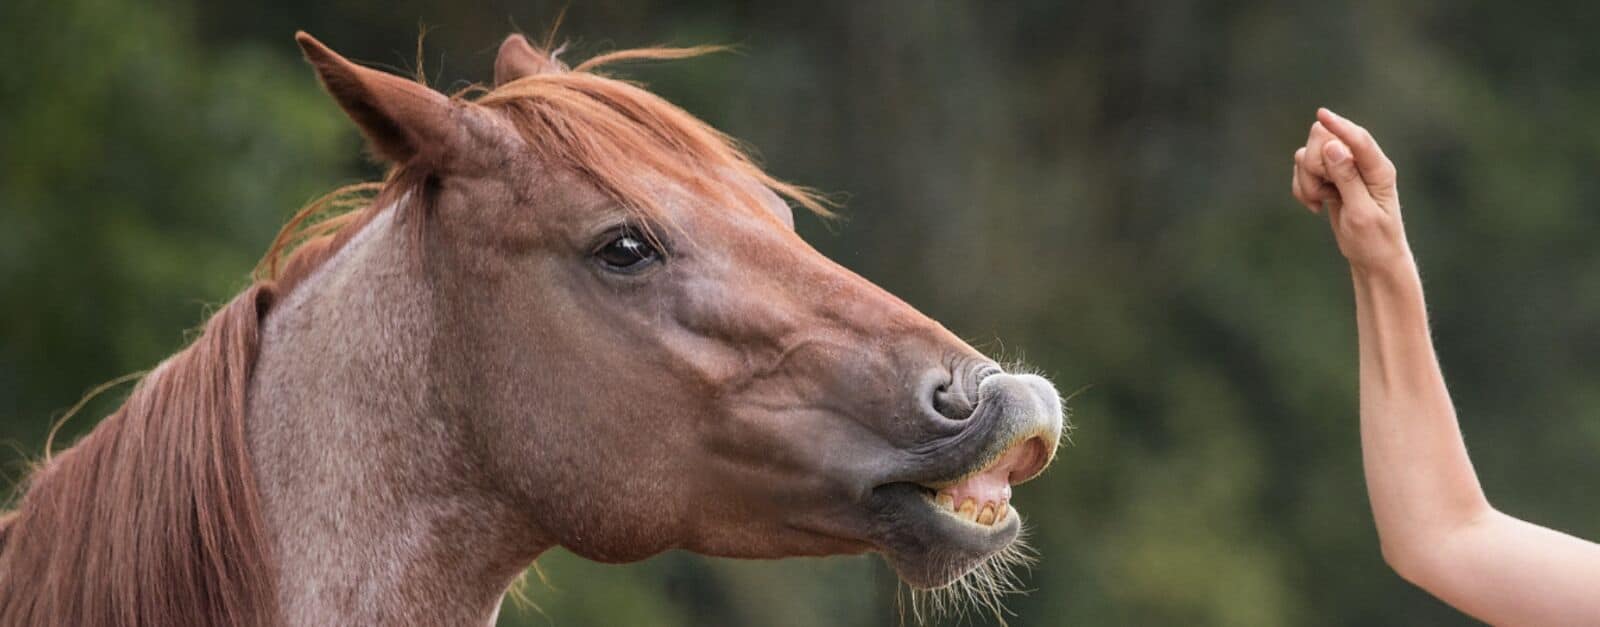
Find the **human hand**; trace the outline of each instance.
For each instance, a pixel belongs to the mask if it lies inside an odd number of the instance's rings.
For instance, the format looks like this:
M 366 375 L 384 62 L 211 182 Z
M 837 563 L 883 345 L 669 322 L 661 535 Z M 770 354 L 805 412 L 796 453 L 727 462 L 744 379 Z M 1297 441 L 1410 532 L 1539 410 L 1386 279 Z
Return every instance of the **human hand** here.
M 1316 214 L 1326 210 L 1340 250 L 1354 269 L 1377 269 L 1392 263 L 1409 260 L 1410 254 L 1401 219 L 1395 168 L 1367 130 L 1324 108 L 1317 111 L 1318 121 L 1312 125 L 1306 146 L 1296 151 L 1292 190 L 1295 197 Z

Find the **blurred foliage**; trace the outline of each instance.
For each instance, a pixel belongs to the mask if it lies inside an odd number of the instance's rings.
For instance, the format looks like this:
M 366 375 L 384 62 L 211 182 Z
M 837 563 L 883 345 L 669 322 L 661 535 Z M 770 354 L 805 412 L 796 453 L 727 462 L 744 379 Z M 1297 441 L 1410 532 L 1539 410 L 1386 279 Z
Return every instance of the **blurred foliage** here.
M 995 353 L 1032 362 L 1075 396 L 1073 443 L 1055 469 L 1016 497 L 1044 559 L 1028 580 L 1035 593 L 1013 600 L 1011 625 L 1456 625 L 1464 620 L 1398 579 L 1381 564 L 1362 486 L 1356 429 L 1354 340 L 1348 282 L 1325 227 L 1289 199 L 1290 156 L 1320 104 L 1368 124 L 1399 164 L 1408 220 L 1433 303 L 1438 342 L 1483 483 L 1503 509 L 1581 535 L 1600 538 L 1600 502 L 1591 490 L 1600 439 L 1600 250 L 1591 241 L 1600 231 L 1600 52 L 1589 31 L 1600 5 L 1585 2 L 1129 3 L 746 2 L 609 0 L 571 3 L 562 32 L 580 54 L 650 43 L 736 43 L 741 53 L 633 71 L 663 94 L 762 151 L 775 174 L 849 196 L 845 225 L 800 224 L 819 248 Z M 418 23 L 432 27 L 425 56 L 436 87 L 487 79 L 496 43 L 516 27 L 541 34 L 564 8 L 555 2 L 12 0 L 0 4 L 0 36 L 13 50 L 0 81 L 0 435 L 9 476 L 38 453 L 52 417 L 95 383 L 150 366 L 178 347 L 211 304 L 239 289 L 280 221 L 319 192 L 375 174 L 356 136 L 298 59 L 289 34 L 302 27 L 356 58 L 412 69 Z M 530 576 L 528 605 L 506 604 L 502 625 L 883 625 L 898 621 L 894 576 L 873 557 L 744 562 L 671 554 L 627 567 L 591 564 L 556 550 L 538 561 L 548 584 Z M 68 424 L 65 435 L 82 433 L 115 397 Z

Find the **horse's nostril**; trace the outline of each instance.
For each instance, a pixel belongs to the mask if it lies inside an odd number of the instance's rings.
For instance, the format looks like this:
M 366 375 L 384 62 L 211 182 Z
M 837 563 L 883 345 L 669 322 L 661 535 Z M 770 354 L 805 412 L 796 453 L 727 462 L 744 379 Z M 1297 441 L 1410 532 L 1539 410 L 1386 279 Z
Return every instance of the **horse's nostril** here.
M 951 366 L 923 371 L 920 388 L 922 406 L 924 410 L 930 409 L 943 418 L 953 421 L 965 421 L 973 417 L 979 401 L 979 390 L 981 382 L 1002 370 L 992 363 L 960 360 Z
M 937 387 L 934 392 L 932 401 L 934 409 L 941 415 L 952 420 L 964 420 L 970 417 L 974 412 L 975 404 L 971 398 L 965 393 L 964 386 L 946 383 Z

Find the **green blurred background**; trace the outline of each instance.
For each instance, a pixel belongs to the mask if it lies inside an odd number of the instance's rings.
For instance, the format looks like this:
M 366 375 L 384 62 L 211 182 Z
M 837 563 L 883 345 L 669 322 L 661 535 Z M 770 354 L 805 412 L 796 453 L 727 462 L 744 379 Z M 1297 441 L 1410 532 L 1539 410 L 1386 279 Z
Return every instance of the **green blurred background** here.
M 805 217 L 798 228 L 823 251 L 990 350 L 1036 363 L 1070 393 L 1077 431 L 1054 470 L 1016 496 L 1044 559 L 1026 582 L 1035 592 L 1012 600 L 1012 625 L 1421 625 L 1466 623 L 1383 566 L 1364 497 L 1356 429 L 1354 336 L 1348 278 L 1324 224 L 1289 198 L 1291 158 L 1319 104 L 1369 125 L 1399 165 L 1410 233 L 1430 292 L 1439 347 L 1483 483 L 1503 510 L 1585 536 L 1600 537 L 1596 460 L 1600 460 L 1600 176 L 1600 47 L 1594 40 L 1600 5 L 1592 2 L 1273 2 L 742 2 L 614 0 L 570 3 L 562 31 L 576 58 L 619 47 L 653 44 L 737 43 L 740 53 L 629 70 L 687 109 L 756 147 L 776 175 L 848 196 L 847 221 L 834 227 Z M 300 60 L 290 33 L 303 27 L 350 57 L 413 70 L 419 23 L 431 28 L 424 57 L 436 88 L 487 80 L 496 44 L 514 28 L 542 35 L 566 2 L 7 0 L 0 2 L 0 39 L 9 53 L 0 76 L 0 442 L 8 481 L 39 451 L 50 420 L 94 384 L 153 364 L 180 346 L 208 309 L 237 291 L 278 225 L 303 203 L 334 186 L 378 175 L 355 134 Z M 883 625 L 897 622 L 895 578 L 875 557 L 745 562 L 672 554 L 627 567 L 590 564 L 558 550 L 538 560 L 549 584 L 530 577 L 528 606 L 507 605 L 501 625 Z M 82 434 L 115 397 L 68 425 L 66 435 Z

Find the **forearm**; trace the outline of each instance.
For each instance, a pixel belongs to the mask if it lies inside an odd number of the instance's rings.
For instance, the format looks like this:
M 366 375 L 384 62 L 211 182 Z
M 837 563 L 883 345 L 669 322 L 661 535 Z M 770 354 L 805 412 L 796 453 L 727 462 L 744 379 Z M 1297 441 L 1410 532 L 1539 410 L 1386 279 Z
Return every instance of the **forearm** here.
M 1490 510 L 1469 459 L 1431 340 L 1420 279 L 1410 255 L 1379 268 L 1353 270 L 1359 339 L 1361 436 L 1369 497 L 1385 554 L 1403 572 L 1419 559 L 1429 543 L 1486 515 Z
M 1591 625 L 1600 620 L 1600 596 L 1593 593 L 1600 584 L 1600 546 L 1502 514 L 1490 507 L 1473 470 L 1431 342 L 1421 284 L 1410 255 L 1380 270 L 1353 271 L 1359 331 L 1361 436 L 1369 496 L 1386 560 L 1404 577 L 1465 612 L 1494 625 Z

